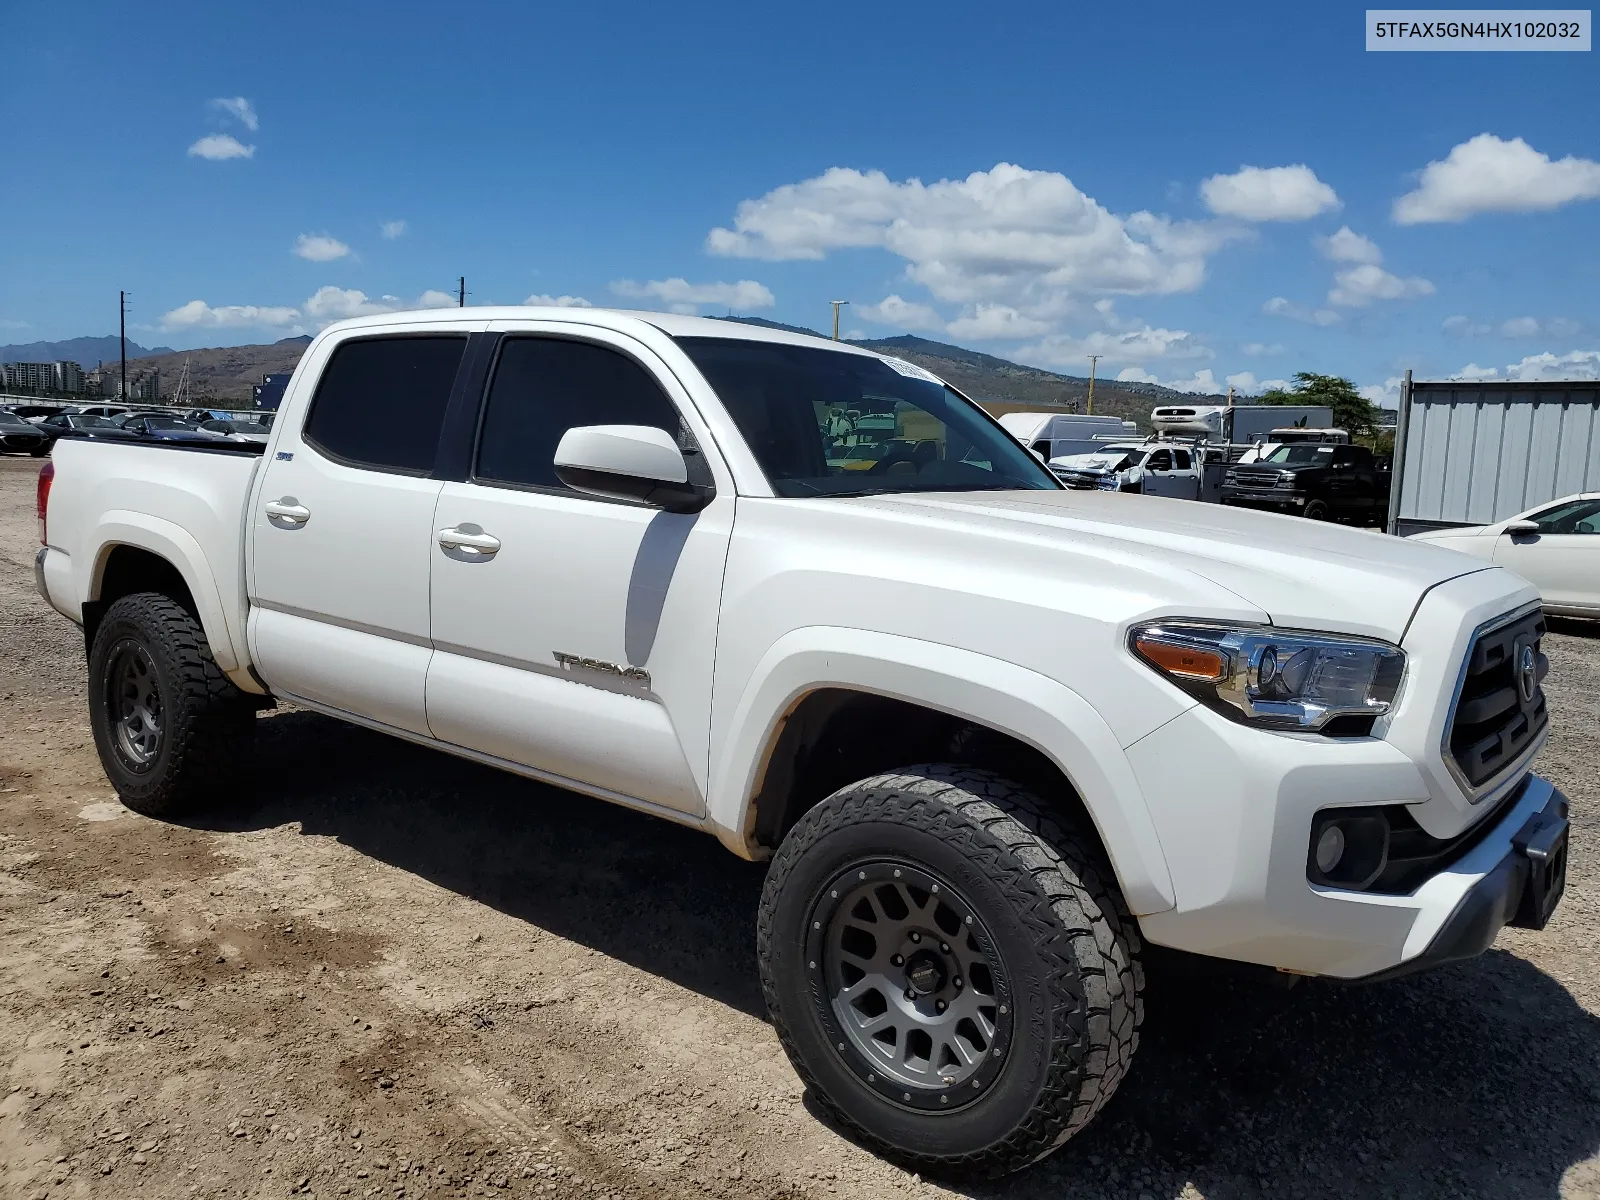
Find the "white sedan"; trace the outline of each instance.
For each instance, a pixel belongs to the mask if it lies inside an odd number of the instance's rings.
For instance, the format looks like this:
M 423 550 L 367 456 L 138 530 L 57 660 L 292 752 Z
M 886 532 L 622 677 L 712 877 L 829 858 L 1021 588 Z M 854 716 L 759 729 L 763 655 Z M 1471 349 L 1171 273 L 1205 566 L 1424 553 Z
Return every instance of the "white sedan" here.
M 1506 567 L 1527 579 L 1540 590 L 1547 611 L 1559 615 L 1600 617 L 1600 492 L 1588 492 L 1553 501 L 1491 525 L 1434 530 L 1413 534 L 1409 537 L 1470 554 Z

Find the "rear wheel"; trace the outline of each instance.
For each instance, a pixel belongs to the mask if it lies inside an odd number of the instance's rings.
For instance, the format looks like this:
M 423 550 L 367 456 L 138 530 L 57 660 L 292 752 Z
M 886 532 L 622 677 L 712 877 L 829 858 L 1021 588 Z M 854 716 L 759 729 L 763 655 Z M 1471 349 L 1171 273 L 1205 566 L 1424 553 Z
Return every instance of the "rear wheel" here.
M 870 778 L 843 789 L 805 814 L 780 847 L 768 876 L 760 911 L 758 953 L 771 1018 L 795 1067 L 822 1107 L 870 1147 L 912 1169 L 956 1175 L 1000 1175 L 1041 1158 L 1084 1127 L 1119 1085 L 1137 1044 L 1142 984 L 1139 937 L 1094 842 L 1061 826 L 1036 798 L 991 773 L 934 764 Z
M 199 623 L 187 610 L 167 596 L 142 592 L 119 599 L 107 611 L 97 628 L 89 658 L 89 696 L 91 725 L 102 766 L 122 801 L 131 809 L 150 816 L 177 816 L 233 797 L 246 776 L 254 728 L 254 708 L 217 667 Z

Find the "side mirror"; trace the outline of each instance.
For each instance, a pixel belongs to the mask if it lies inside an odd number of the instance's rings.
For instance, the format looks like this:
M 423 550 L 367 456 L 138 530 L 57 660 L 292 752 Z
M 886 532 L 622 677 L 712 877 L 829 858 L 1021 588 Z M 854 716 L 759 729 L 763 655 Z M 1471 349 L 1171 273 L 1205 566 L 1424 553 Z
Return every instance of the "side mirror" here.
M 554 455 L 555 473 L 562 483 L 578 491 L 607 498 L 637 500 L 676 513 L 697 513 L 715 497 L 714 487 L 690 482 L 687 462 L 675 439 L 662 429 L 648 426 L 613 425 L 571 428 L 563 436 Z
M 1504 532 L 1514 537 L 1535 535 L 1541 532 L 1540 527 L 1534 520 L 1515 520 L 1508 523 L 1505 527 Z

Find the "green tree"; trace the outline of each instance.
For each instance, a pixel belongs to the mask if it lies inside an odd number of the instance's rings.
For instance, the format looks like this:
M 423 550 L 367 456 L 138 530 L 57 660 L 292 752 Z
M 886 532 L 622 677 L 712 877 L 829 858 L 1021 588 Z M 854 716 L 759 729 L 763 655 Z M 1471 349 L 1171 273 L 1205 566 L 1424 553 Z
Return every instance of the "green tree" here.
M 1379 415 L 1376 406 L 1360 395 L 1351 380 L 1341 377 L 1299 371 L 1290 390 L 1274 389 L 1260 395 L 1256 403 L 1277 405 L 1307 405 L 1326 406 L 1332 409 L 1334 426 L 1348 430 L 1353 436 L 1375 433 Z

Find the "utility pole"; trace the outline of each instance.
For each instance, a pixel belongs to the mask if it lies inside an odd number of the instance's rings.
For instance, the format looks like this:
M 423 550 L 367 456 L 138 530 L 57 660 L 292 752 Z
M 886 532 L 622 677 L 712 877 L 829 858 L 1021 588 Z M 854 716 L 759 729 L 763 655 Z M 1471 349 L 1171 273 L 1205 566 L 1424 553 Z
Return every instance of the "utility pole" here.
M 121 393 L 118 399 L 123 403 L 127 403 L 127 364 L 125 327 L 126 305 L 126 291 L 119 291 L 119 335 L 121 351 L 120 359 L 121 363 L 120 377 L 121 381 Z
M 1089 383 L 1087 402 L 1087 410 L 1086 415 L 1093 415 L 1093 395 L 1097 360 L 1102 355 L 1089 355 L 1091 363 L 1091 372 Z
M 839 333 L 840 311 L 841 307 L 848 304 L 849 300 L 830 300 L 833 313 L 832 340 L 839 341 Z
M 465 297 L 466 293 L 464 276 L 459 278 L 458 307 L 465 308 Z

